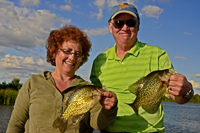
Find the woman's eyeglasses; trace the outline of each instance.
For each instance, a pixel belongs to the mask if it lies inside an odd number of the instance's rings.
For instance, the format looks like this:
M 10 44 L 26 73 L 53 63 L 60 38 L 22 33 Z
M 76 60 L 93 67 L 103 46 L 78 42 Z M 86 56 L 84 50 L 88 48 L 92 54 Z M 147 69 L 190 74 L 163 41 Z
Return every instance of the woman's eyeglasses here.
M 78 52 L 72 53 L 71 51 L 63 49 L 60 49 L 62 52 L 68 56 L 74 54 L 76 59 L 79 60 L 85 56 L 81 54 L 83 53 L 76 53 Z
M 129 19 L 131 20 L 122 21 L 124 20 L 119 20 L 113 21 L 115 22 L 111 24 L 113 24 L 115 28 L 122 28 L 124 25 L 125 24 L 129 27 L 135 27 L 136 23 L 137 25 L 137 20 L 135 19 Z

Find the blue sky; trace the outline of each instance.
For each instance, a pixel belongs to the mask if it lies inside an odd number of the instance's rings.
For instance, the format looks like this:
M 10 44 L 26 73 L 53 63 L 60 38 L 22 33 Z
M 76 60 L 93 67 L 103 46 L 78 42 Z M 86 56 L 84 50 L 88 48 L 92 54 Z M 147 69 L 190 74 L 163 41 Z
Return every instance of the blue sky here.
M 138 37 L 139 41 L 165 49 L 168 53 L 177 72 L 186 76 L 188 80 L 192 83 L 196 94 L 200 94 L 200 23 L 199 25 L 200 8 L 199 10 L 200 0 L 123 0 L 89 0 L 85 1 L 79 0 L 41 0 L 0 0 L 0 82 L 6 81 L 7 83 L 12 81 L 13 78 L 20 78 L 23 84 L 32 74 L 37 74 L 45 70 L 54 71 L 54 67 L 50 66 L 46 61 L 46 51 L 45 46 L 46 40 L 51 30 L 60 28 L 63 25 L 68 24 L 77 26 L 88 34 L 92 43 L 92 50 L 88 62 L 83 65 L 76 73 L 84 78 L 84 79 L 89 80 L 90 71 L 93 59 L 100 53 L 113 46 L 115 42 L 108 30 L 107 23 L 111 7 L 122 2 L 126 2 L 135 4 L 140 15 L 140 29 Z

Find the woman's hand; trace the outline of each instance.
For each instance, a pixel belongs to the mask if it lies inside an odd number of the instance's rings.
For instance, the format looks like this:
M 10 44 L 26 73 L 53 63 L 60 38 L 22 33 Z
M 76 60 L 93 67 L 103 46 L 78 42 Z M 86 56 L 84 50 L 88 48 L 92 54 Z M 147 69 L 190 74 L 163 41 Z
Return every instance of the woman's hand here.
M 116 105 L 117 107 L 117 98 L 115 93 L 113 92 L 112 92 L 108 91 L 110 92 L 105 92 L 101 93 L 101 98 L 100 103 L 104 109 L 105 108 L 107 110 L 109 110 L 115 107 Z

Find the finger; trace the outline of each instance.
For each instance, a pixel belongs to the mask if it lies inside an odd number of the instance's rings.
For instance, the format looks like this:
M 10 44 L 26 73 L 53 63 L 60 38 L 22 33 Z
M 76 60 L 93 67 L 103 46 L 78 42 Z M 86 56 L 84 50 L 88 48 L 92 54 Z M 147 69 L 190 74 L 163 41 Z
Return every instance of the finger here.
M 168 89 L 172 91 L 173 86 L 171 84 L 168 88 L 170 88 Z
M 172 95 L 177 96 L 181 96 L 182 94 L 182 92 L 181 87 L 177 86 L 170 86 L 172 85 L 168 86 L 168 92 Z
M 115 106 L 115 105 L 117 102 L 116 94 L 113 92 L 105 92 L 107 93 L 102 93 L 102 100 L 101 98 L 100 102 L 103 108 L 104 107 L 106 109 L 110 109 Z
M 115 93 L 113 92 L 103 92 L 101 95 L 104 97 L 113 98 L 111 97 L 116 97 Z
M 179 91 L 179 87 L 175 85 L 169 85 L 168 88 L 168 90 L 172 92 L 172 91 L 175 92 Z
M 180 82 L 185 80 L 187 78 L 183 75 L 179 74 L 174 74 L 176 75 L 171 75 L 169 80 L 172 81 L 180 81 Z

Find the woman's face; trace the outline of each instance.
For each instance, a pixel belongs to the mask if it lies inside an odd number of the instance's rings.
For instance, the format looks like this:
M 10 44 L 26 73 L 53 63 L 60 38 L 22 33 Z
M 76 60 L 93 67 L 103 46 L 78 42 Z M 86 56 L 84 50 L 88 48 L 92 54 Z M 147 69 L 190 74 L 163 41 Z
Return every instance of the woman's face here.
M 70 76 L 74 76 L 75 73 L 79 66 L 83 56 L 82 53 L 82 48 L 81 44 L 76 42 L 77 41 L 70 40 L 72 41 L 68 41 L 63 43 L 61 48 L 58 51 L 55 56 L 56 68 L 56 69 L 62 73 L 67 75 Z

